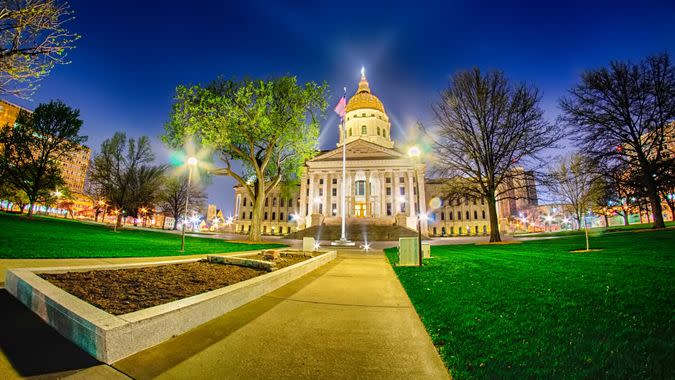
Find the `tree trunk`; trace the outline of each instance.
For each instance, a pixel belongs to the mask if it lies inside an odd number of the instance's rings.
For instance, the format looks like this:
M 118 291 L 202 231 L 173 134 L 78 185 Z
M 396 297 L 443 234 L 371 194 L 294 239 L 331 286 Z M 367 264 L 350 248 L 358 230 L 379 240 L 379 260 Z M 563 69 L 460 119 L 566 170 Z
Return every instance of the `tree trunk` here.
M 623 215 L 624 222 L 624 226 L 628 226 L 629 224 L 629 214 L 628 210 L 624 210 Z
M 118 228 L 122 226 L 122 213 L 118 213 L 115 227 Z
M 502 242 L 499 229 L 499 224 L 497 212 L 496 207 L 496 201 L 494 196 L 494 192 L 487 197 L 490 222 L 490 242 Z
M 609 219 L 606 213 L 604 214 L 603 214 L 605 222 L 605 227 L 608 228 L 609 226 Z
M 27 213 L 27 217 L 30 218 L 32 218 L 33 214 L 33 208 L 34 204 L 31 200 L 31 202 L 29 202 L 29 208 Z
M 261 227 L 262 222 L 263 208 L 265 196 L 264 182 L 260 181 L 257 181 L 256 186 L 255 197 L 253 206 L 252 211 L 252 216 L 250 230 L 248 236 L 249 240 L 252 241 L 257 242 L 262 240 Z
M 661 201 L 658 192 L 657 188 L 653 181 L 650 180 L 647 187 L 648 193 L 649 198 L 653 215 L 653 224 L 652 228 L 665 228 L 665 225 L 663 217 Z
M 177 230 L 178 217 L 174 217 L 173 230 Z

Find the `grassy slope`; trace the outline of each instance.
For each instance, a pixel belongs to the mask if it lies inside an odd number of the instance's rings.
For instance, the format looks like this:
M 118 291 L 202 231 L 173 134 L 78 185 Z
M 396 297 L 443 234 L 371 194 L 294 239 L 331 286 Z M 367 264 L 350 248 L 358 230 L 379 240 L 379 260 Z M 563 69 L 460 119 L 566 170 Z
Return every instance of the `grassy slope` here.
M 603 227 L 591 228 L 589 229 L 589 233 L 594 236 L 597 236 L 609 232 L 617 232 L 633 230 L 652 229 L 652 224 L 642 223 L 644 224 L 633 224 L 626 226 L 612 226 L 608 228 Z M 536 237 L 559 236 L 581 235 L 585 235 L 584 229 L 579 230 L 566 230 L 554 232 L 526 233 L 515 233 L 514 236 L 522 236 L 524 237 L 529 236 Z M 675 227 L 675 222 L 671 221 L 665 222 L 666 227 Z
M 106 226 L 87 224 L 76 221 L 42 217 L 37 217 L 32 220 L 17 216 L 0 213 L 0 240 L 2 244 L 0 250 L 0 258 L 72 258 L 117 257 L 166 256 L 180 255 L 180 236 L 166 233 L 134 230 L 123 230 L 116 233 Z M 186 250 L 185 255 L 228 252 L 259 249 L 281 246 L 277 244 L 256 244 L 236 243 L 207 238 L 186 237 Z
M 567 251 L 584 247 L 583 235 L 564 239 L 533 241 L 515 245 L 489 246 L 463 245 L 432 247 L 432 258 L 424 268 L 394 267 L 446 364 L 455 378 L 675 378 L 675 230 L 648 232 L 629 232 L 603 235 L 592 240 L 592 248 L 604 248 L 601 252 L 574 254 Z M 396 256 L 395 250 L 387 250 L 390 260 Z

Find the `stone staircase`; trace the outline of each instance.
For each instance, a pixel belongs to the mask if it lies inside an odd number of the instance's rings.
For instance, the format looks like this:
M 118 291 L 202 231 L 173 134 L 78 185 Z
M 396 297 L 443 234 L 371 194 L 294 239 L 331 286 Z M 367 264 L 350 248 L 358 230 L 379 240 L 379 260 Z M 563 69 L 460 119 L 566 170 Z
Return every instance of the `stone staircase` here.
M 398 237 L 416 237 L 418 233 L 414 230 L 405 227 L 394 225 L 375 225 L 363 223 L 351 223 L 346 226 L 347 239 L 354 241 L 398 241 Z M 330 241 L 337 240 L 341 237 L 341 225 L 321 225 L 319 226 L 313 226 L 306 229 L 294 232 L 285 236 L 285 238 L 292 239 L 301 239 L 304 237 L 313 237 L 318 240 L 326 240 Z

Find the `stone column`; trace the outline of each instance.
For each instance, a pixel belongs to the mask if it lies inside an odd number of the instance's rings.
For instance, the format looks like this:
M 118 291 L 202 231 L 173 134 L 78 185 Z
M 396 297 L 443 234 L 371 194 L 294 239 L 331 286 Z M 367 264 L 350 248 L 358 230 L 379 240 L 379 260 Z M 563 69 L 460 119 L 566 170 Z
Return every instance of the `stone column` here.
M 427 211 L 426 208 L 427 202 L 426 198 L 425 185 L 425 165 L 421 165 L 416 169 L 417 176 L 420 195 L 420 212 L 425 215 Z M 424 220 L 422 222 L 422 229 L 427 230 L 428 221 Z
M 408 215 L 410 216 L 414 216 L 415 214 L 415 208 L 414 206 L 416 202 L 416 196 L 414 191 L 415 185 L 413 181 L 413 172 L 411 171 L 407 171 L 408 191 L 408 201 L 410 206 L 409 209 Z
M 308 216 L 311 216 L 314 212 L 314 179 L 315 175 L 313 173 L 309 173 L 309 192 L 307 198 L 308 212 Z
M 393 215 L 395 215 L 399 213 L 400 207 L 399 201 L 400 193 L 399 186 L 400 188 L 399 180 L 399 176 L 396 170 L 391 172 L 392 178 L 392 199 L 393 211 Z
M 347 176 L 345 194 L 346 201 L 345 206 L 346 206 L 346 210 L 345 214 L 347 218 L 352 216 L 353 210 L 353 203 L 352 205 L 353 197 L 352 192 L 353 186 L 352 182 L 353 178 L 351 171 L 347 171 Z
M 371 202 L 372 202 L 370 177 L 371 175 L 370 171 L 366 170 L 365 172 L 366 184 L 365 182 L 366 200 L 366 207 L 365 216 L 370 217 L 372 216 L 372 210 L 373 208 Z
M 324 216 L 329 216 L 330 214 L 331 213 L 327 210 L 330 208 L 330 204 L 328 202 L 328 187 L 329 175 L 323 173 L 322 177 L 324 181 L 322 189 L 323 193 L 322 201 L 323 205 L 322 207 Z
M 300 195 L 299 193 L 300 201 L 300 205 L 298 210 L 297 211 L 297 215 L 300 216 L 306 216 L 305 213 L 307 202 L 307 198 L 306 194 L 307 190 L 307 180 L 308 178 L 307 173 L 303 173 L 301 177 L 300 188 Z M 295 202 L 295 198 L 293 201 Z
M 386 191 L 385 174 L 384 172 L 380 172 L 378 178 L 379 176 L 380 192 L 380 212 L 379 216 L 381 217 L 385 217 L 386 215 Z

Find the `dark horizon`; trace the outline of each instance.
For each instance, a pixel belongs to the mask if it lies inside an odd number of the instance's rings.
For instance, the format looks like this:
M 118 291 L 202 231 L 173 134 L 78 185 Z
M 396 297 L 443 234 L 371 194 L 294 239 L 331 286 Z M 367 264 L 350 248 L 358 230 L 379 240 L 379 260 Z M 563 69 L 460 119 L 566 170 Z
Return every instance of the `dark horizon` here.
M 602 66 L 613 60 L 638 60 L 650 54 L 665 52 L 672 54 L 675 47 L 675 5 L 664 2 L 595 2 L 591 5 L 575 0 L 554 5 L 517 2 L 508 6 L 501 2 L 427 4 L 419 7 L 405 7 L 403 3 L 371 3 L 347 10 L 336 2 L 324 6 L 306 2 L 280 5 L 257 1 L 241 4 L 204 3 L 187 9 L 127 1 L 116 2 L 114 10 L 103 4 L 78 0 L 69 2 L 77 18 L 67 26 L 83 36 L 70 56 L 71 64 L 55 68 L 30 102 L 8 97 L 8 101 L 33 109 L 39 103 L 58 98 L 80 111 L 85 124 L 81 133 L 89 136 L 88 146 L 96 153 L 102 141 L 118 130 L 133 136 L 151 136 L 158 161 L 168 162 L 168 152 L 159 139 L 168 116 L 175 87 L 180 84 L 205 83 L 219 76 L 242 78 L 247 76 L 264 78 L 286 74 L 298 75 L 299 81 L 329 82 L 331 94 L 320 138 L 321 149 L 333 148 L 337 140 L 337 120 L 331 110 L 346 86 L 350 97 L 358 83 L 360 67 L 364 66 L 372 90 L 383 102 L 393 124 L 392 137 L 397 142 L 405 141 L 406 131 L 418 120 L 427 125 L 431 120 L 430 106 L 455 71 L 476 66 L 485 69 L 502 69 L 513 81 L 525 81 L 535 85 L 542 91 L 542 105 L 550 121 L 558 115 L 557 101 L 578 79 L 583 70 Z M 232 178 L 217 177 L 208 187 L 209 199 L 227 214 L 232 210 Z

